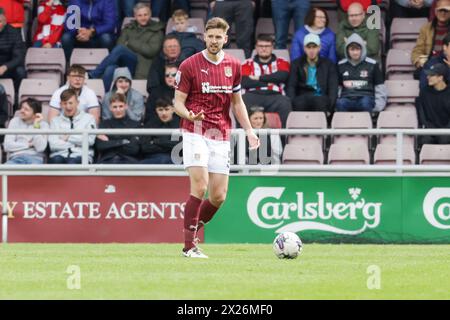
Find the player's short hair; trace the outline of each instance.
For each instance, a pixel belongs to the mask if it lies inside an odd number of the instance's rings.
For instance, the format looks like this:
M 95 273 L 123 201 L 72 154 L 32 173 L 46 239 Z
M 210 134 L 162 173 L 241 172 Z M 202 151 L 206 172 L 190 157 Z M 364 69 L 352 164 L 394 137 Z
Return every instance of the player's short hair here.
M 214 17 L 207 21 L 205 28 L 205 31 L 208 31 L 210 29 L 221 29 L 225 31 L 225 33 L 227 33 L 230 27 L 228 23 L 222 18 L 218 17 Z
M 60 98 L 61 102 L 65 102 L 69 100 L 73 97 L 75 97 L 78 101 L 78 96 L 75 90 L 73 89 L 67 89 L 61 92 Z
M 133 12 L 135 13 L 139 10 L 145 8 L 149 10 L 151 13 L 151 9 L 150 6 L 146 3 L 138 2 L 133 8 Z
M 326 10 L 323 9 L 318 7 L 311 7 L 307 13 L 307 14 L 305 17 L 304 24 L 310 27 L 311 27 L 314 25 L 314 21 L 316 16 L 317 11 L 318 11 L 322 12 L 325 16 L 326 18 L 326 22 L 325 27 L 328 27 L 329 22 L 329 18 L 327 13 Z
M 34 114 L 43 112 L 42 111 L 42 103 L 36 99 L 32 98 L 28 98 L 20 102 L 20 106 L 19 109 L 22 108 L 23 104 L 28 104 L 28 106 L 32 109 Z
M 115 93 L 112 94 L 110 100 L 110 104 L 114 103 L 115 102 L 120 102 L 126 104 L 126 96 L 124 94 L 115 92 Z
M 162 98 L 158 98 L 155 104 L 155 109 L 160 108 L 171 107 L 173 106 L 172 101 L 171 103 L 168 99 Z
M 173 12 L 172 17 L 173 20 L 178 19 L 188 19 L 189 17 L 188 13 L 182 9 L 178 9 Z
M 273 36 L 272 36 L 268 34 L 259 34 L 257 37 L 256 42 L 260 41 L 263 42 L 271 42 L 272 44 L 274 43 L 274 39 Z
M 82 65 L 76 64 L 74 64 L 70 66 L 67 73 L 69 75 L 71 73 L 79 74 L 80 75 L 84 76 L 86 74 L 86 70 Z

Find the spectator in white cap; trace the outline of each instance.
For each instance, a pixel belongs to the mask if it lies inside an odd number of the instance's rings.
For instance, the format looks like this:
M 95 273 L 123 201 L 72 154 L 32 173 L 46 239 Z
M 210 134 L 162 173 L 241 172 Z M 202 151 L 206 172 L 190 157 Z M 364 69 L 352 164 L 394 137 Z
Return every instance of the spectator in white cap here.
M 291 66 L 290 77 L 288 82 L 287 95 L 291 98 L 294 111 L 321 111 L 331 113 L 337 97 L 338 89 L 338 77 L 335 64 L 327 58 L 320 56 L 321 42 L 318 35 L 310 33 L 304 37 L 304 50 L 305 54 L 292 62 Z

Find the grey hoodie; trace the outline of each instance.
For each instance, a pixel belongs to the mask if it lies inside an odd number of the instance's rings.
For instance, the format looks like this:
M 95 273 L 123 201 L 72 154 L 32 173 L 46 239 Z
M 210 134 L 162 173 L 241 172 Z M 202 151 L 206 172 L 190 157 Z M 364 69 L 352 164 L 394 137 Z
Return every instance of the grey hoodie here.
M 144 101 L 144 97 L 136 90 L 130 87 L 129 91 L 127 93 L 127 103 L 128 107 L 127 114 L 129 118 L 135 121 L 142 122 L 144 118 L 145 108 Z M 104 97 L 102 105 L 102 119 L 107 120 L 112 118 L 112 114 L 110 110 L 110 99 L 113 94 L 117 91 L 116 82 L 119 78 L 127 78 L 132 84 L 132 77 L 130 72 L 128 68 L 124 67 L 120 68 L 116 68 L 113 77 L 113 81 L 110 90 Z
M 384 82 L 383 76 L 381 72 L 380 67 L 374 59 L 367 57 L 367 51 L 366 44 L 360 35 L 355 33 L 349 36 L 345 44 L 345 59 L 338 62 L 338 69 L 341 86 L 344 81 L 348 82 L 353 85 L 349 87 L 341 88 L 340 96 L 342 97 L 371 95 L 373 94 L 375 98 L 375 108 L 372 110 L 378 112 L 383 110 L 386 104 L 387 98 L 387 91 Z M 360 59 L 356 61 L 355 60 L 351 60 L 348 54 L 348 48 L 352 43 L 356 43 L 360 45 L 362 50 Z

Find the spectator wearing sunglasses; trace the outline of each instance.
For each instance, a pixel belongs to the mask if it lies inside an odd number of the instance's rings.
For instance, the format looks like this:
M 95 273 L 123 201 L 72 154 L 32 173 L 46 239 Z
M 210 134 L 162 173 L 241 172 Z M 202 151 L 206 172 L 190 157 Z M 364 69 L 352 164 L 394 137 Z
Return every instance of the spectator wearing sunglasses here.
M 171 102 L 173 101 L 175 93 L 175 80 L 178 69 L 177 64 L 167 64 L 164 68 L 164 83 L 153 89 L 151 94 L 147 102 L 146 109 L 146 121 L 153 120 L 157 119 L 156 106 L 156 102 L 162 99 Z
M 450 8 L 450 0 L 439 0 L 437 2 L 435 11 L 436 17 L 421 28 L 419 36 L 411 55 L 411 62 L 416 66 L 415 78 L 418 79 L 421 71 L 426 62 L 432 57 L 440 56 L 443 48 L 443 42 L 449 30 Z

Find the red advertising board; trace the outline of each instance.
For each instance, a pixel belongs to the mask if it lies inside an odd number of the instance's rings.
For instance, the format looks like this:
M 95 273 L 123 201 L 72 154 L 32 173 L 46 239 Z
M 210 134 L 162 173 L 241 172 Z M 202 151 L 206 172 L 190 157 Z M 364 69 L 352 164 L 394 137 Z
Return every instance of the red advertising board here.
M 164 242 L 168 243 L 183 242 L 183 214 L 185 202 L 189 194 L 189 183 L 187 177 L 83 177 L 25 176 L 8 177 L 8 242 L 27 242 L 60 243 L 64 242 L 79 243 L 105 243 L 116 242 L 127 243 Z

